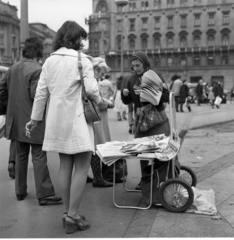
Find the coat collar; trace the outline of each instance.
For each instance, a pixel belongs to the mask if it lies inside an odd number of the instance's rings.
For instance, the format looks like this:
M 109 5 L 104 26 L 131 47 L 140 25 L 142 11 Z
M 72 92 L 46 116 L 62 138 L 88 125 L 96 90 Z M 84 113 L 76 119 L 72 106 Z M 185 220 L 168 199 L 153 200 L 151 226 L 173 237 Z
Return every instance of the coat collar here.
M 63 47 L 59 49 L 55 52 L 51 53 L 51 56 L 56 55 L 65 55 L 74 57 L 78 57 L 78 52 L 76 50 L 72 49 L 68 49 L 64 47 Z M 81 58 L 88 58 L 92 63 L 93 61 L 93 57 L 87 55 L 82 52 L 81 53 Z

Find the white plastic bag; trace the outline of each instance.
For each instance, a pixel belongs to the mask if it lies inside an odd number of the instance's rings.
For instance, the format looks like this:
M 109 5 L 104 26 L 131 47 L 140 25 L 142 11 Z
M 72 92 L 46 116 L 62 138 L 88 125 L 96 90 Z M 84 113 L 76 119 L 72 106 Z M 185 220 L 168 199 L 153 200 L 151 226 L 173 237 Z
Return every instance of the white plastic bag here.
M 217 213 L 217 209 L 215 205 L 215 194 L 213 190 L 212 189 L 208 190 L 200 190 L 194 187 L 192 187 L 194 194 L 194 201 L 190 208 L 186 211 L 189 212 L 200 214 L 211 215 L 216 215 Z
M 220 96 L 217 96 L 214 103 L 216 105 L 220 105 L 222 101 L 222 98 L 218 97 Z
M 0 115 L 0 139 L 4 137 L 5 131 L 6 117 L 5 115 Z

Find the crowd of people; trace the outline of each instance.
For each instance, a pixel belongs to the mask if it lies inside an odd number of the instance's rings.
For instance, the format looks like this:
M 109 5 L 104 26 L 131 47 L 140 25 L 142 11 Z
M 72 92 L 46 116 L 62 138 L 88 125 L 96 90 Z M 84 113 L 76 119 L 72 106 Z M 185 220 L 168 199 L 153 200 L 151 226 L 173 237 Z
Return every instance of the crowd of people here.
M 81 52 L 83 45 L 82 41 L 87 38 L 87 32 L 74 21 L 66 21 L 57 32 L 53 47 L 54 51 L 42 66 L 39 62 L 42 57 L 43 49 L 42 42 L 35 37 L 31 37 L 26 40 L 23 50 L 23 59 L 12 65 L 0 81 L 0 106 L 6 116 L 5 138 L 10 140 L 9 159 L 8 171 L 11 178 L 15 179 L 15 194 L 18 201 L 24 200 L 27 195 L 27 177 L 29 154 L 31 149 L 37 200 L 40 205 L 63 203 L 62 226 L 68 235 L 78 230 L 86 230 L 91 226 L 86 217 L 80 214 L 80 206 L 86 183 L 92 182 L 93 187 L 113 187 L 113 182 L 104 178 L 101 159 L 95 153 L 95 145 L 111 141 L 111 137 L 108 120 L 108 109 L 113 109 L 116 113 L 116 121 L 127 120 L 129 134 L 134 134 L 134 138 L 138 138 L 160 134 L 170 135 L 170 125 L 165 110 L 166 105 L 169 101 L 169 92 L 174 91 L 177 112 L 183 112 L 184 103 L 190 113 L 191 110 L 189 89 L 187 80 L 181 80 L 180 76 L 175 76 L 169 90 L 161 74 L 151 70 L 149 58 L 144 52 L 137 52 L 130 57 L 132 68 L 127 76 L 119 76 L 114 87 L 111 81 L 108 67 L 104 59 L 99 57 L 94 58 Z M 85 118 L 82 97 L 81 75 L 78 69 L 78 55 L 81 59 L 84 85 L 89 98 L 97 104 L 101 114 L 101 121 L 93 124 L 87 123 Z M 160 93 L 160 100 L 156 106 L 147 101 L 142 101 L 141 95 L 142 83 L 146 78 L 155 81 L 155 76 L 158 77 L 158 89 Z M 47 152 L 58 152 L 60 162 L 59 173 L 59 195 L 55 193 L 47 164 Z M 160 114 L 161 122 L 150 127 L 145 131 L 141 131 L 139 117 L 142 113 L 142 109 L 150 105 L 152 109 L 151 114 Z M 216 96 L 222 97 L 223 92 L 219 83 L 207 86 L 207 98 L 214 108 Z M 204 91 L 202 80 L 196 86 L 197 104 L 200 105 Z M 148 161 L 142 160 L 140 162 L 142 176 L 144 170 L 148 165 Z M 93 179 L 87 175 L 90 167 L 93 173 Z M 141 181 L 135 188 L 141 190 Z M 180 165 L 176 158 L 176 165 Z

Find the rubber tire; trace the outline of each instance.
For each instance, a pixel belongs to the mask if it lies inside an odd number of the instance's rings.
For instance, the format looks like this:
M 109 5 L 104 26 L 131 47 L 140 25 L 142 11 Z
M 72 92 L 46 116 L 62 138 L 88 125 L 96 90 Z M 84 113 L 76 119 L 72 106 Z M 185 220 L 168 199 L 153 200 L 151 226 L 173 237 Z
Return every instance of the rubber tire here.
M 159 197 L 160 201 L 164 208 L 168 210 L 169 211 L 178 213 L 185 212 L 192 204 L 194 200 L 194 194 L 192 189 L 187 182 L 183 181 L 184 180 L 177 179 L 173 178 L 175 179 L 170 179 L 164 182 L 161 186 L 159 190 Z M 178 184 L 183 186 L 188 192 L 188 200 L 185 205 L 181 206 L 183 207 L 176 208 L 170 205 L 168 205 L 164 198 L 164 192 L 167 187 L 174 184 Z
M 192 180 L 192 183 L 190 183 L 185 180 L 179 176 L 179 178 L 183 180 L 189 184 L 190 184 L 190 186 L 196 187 L 197 183 L 197 178 L 195 174 L 192 169 L 186 166 L 182 165 L 180 166 L 180 170 L 182 170 L 188 173 L 190 176 Z

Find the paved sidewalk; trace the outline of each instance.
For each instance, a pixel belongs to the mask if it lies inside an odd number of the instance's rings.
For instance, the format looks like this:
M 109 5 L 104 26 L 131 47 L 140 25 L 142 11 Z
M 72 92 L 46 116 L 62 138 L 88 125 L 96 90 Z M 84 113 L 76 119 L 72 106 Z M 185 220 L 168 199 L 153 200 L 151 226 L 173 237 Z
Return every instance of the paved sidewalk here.
M 181 135 L 185 135 L 183 141 L 179 156 L 180 163 L 190 167 L 194 170 L 198 179 L 197 189 L 207 190 L 213 189 L 215 193 L 217 212 L 223 218 L 219 220 L 212 220 L 211 216 L 187 213 L 172 213 L 163 208 L 154 208 L 149 211 L 138 211 L 131 225 L 125 235 L 125 237 L 137 237 L 137 234 L 141 234 L 142 237 L 180 237 L 234 237 L 234 190 L 233 186 L 234 182 L 234 113 L 234 105 L 225 104 L 219 109 L 213 109 L 208 105 L 203 105 L 200 107 L 192 104 L 192 112 L 176 113 L 177 128 Z M 149 229 L 144 219 L 154 219 L 153 226 Z

